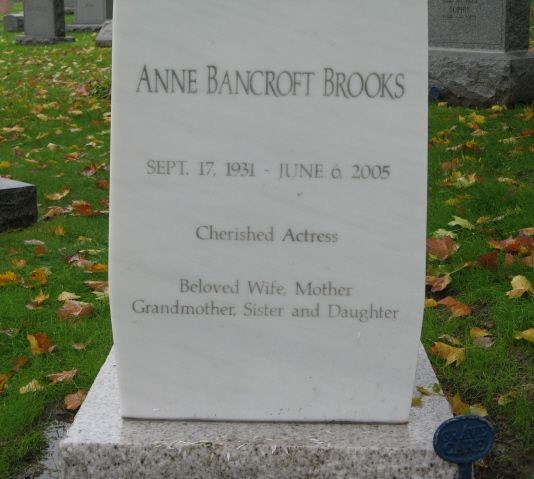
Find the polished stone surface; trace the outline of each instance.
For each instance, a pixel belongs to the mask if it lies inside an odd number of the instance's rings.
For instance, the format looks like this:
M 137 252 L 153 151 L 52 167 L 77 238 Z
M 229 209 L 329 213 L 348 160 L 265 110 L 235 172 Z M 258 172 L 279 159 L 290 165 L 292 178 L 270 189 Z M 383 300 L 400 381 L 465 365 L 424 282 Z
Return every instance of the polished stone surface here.
M 110 293 L 124 416 L 157 419 L 378 422 L 399 424 L 408 421 L 424 304 L 427 146 L 427 11 L 421 0 L 388 0 L 387 7 L 375 0 L 225 0 L 162 0 L 157 9 L 147 0 L 120 0 L 115 3 L 112 109 Z
M 496 50 L 506 51 L 513 50 L 524 50 L 528 49 L 530 0 L 486 0 L 482 1 L 462 0 L 429 0 L 429 42 L 431 47 Z
M 37 206 L 37 194 L 36 187 L 30 184 L 3 178 L 0 178 L 0 232 L 13 229 L 25 228 L 36 222 L 38 213 Z
M 129 420 L 120 418 L 116 363 L 113 352 L 99 374 L 87 398 L 60 447 L 60 464 L 63 479 L 160 479 L 223 479 L 298 479 L 390 479 L 396 477 L 406 479 L 452 479 L 457 477 L 457 467 L 444 462 L 434 453 L 432 443 L 433 434 L 440 423 L 452 416 L 446 398 L 438 395 L 423 398 L 422 407 L 411 408 L 409 425 L 375 425 L 195 422 Z M 422 347 L 418 361 L 416 385 L 431 390 L 437 380 Z

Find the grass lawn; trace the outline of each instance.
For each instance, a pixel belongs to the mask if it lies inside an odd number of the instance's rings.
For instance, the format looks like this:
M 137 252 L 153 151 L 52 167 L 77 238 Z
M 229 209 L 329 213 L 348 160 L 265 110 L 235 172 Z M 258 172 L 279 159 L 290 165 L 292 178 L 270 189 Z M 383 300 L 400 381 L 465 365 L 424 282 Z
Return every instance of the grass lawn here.
M 0 479 L 8 479 L 34 459 L 43 446 L 43 427 L 70 394 L 87 391 L 112 345 L 107 296 L 93 282 L 105 282 L 107 263 L 110 51 L 94 48 L 94 34 L 76 34 L 76 43 L 45 47 L 15 46 L 13 34 L 0 33 L 0 174 L 37 185 L 40 218 L 50 216 L 27 230 L 0 233 Z M 517 333 L 534 327 L 534 301 L 528 292 L 515 300 L 508 297 L 512 278 L 523 275 L 533 283 L 532 243 L 525 228 L 534 227 L 534 108 L 473 110 L 432 105 L 430 111 L 429 204 L 428 231 L 438 238 L 452 234 L 456 238 L 435 243 L 449 248 L 441 260 L 429 258 L 428 274 L 442 281 L 429 290 L 422 338 L 447 394 L 458 412 L 486 412 L 499 431 L 495 452 L 480 466 L 480 478 L 534 478 L 534 345 L 525 339 L 515 339 Z M 454 313 L 436 302 L 450 296 L 463 304 Z M 446 366 L 445 351 L 459 356 L 459 364 Z M 64 291 L 80 296 L 70 303 L 57 299 Z M 69 371 L 62 383 L 47 375 Z M 499 244 L 509 237 L 521 239 Z M 455 215 L 462 219 L 449 226 Z M 57 314 L 67 304 L 67 311 Z

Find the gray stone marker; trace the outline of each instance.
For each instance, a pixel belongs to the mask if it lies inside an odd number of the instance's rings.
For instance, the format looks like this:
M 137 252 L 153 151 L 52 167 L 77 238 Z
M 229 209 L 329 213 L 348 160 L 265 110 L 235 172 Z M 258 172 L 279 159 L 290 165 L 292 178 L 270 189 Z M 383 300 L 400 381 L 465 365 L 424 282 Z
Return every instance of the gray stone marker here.
M 69 31 L 99 31 L 106 20 L 109 19 L 112 14 L 112 0 L 75 0 L 75 14 L 74 23 L 67 27 Z
M 112 42 L 113 24 L 112 20 L 109 20 L 104 23 L 96 38 L 96 47 L 112 47 Z
M 20 44 L 46 44 L 70 41 L 74 41 L 74 38 L 65 36 L 65 25 L 64 0 L 24 0 L 24 20 L 25 36 L 17 36 L 16 41 Z
M 65 0 L 65 13 L 68 14 L 73 14 L 75 10 L 75 0 Z
M 33 185 L 4 178 L 0 178 L 0 232 L 12 229 L 25 228 L 36 222 L 37 218 L 37 196 L 36 187 Z
M 529 32 L 530 0 L 429 0 L 429 85 L 432 94 L 439 94 L 441 98 L 451 103 L 472 106 L 489 106 L 493 104 L 503 104 L 507 105 L 534 100 L 534 54 L 528 52 Z
M 4 24 L 4 31 L 13 33 L 14 32 L 24 32 L 24 13 L 15 13 L 13 14 L 9 14 L 4 16 L 3 20 Z
M 247 478 L 268 479 L 300 478 L 317 479 L 357 478 L 362 479 L 399 477 L 414 479 L 452 479 L 457 477 L 457 466 L 440 460 L 433 451 L 432 438 L 438 424 L 452 416 L 445 397 L 437 395 L 423 398 L 423 407 L 412 408 L 409 425 L 250 423 L 140 421 L 123 419 L 120 414 L 116 363 L 113 351 L 99 374 L 88 396 L 60 447 L 60 467 L 63 479 L 136 479 L 140 478 L 241 479 Z M 415 384 L 430 389 L 437 380 L 424 350 L 421 347 Z

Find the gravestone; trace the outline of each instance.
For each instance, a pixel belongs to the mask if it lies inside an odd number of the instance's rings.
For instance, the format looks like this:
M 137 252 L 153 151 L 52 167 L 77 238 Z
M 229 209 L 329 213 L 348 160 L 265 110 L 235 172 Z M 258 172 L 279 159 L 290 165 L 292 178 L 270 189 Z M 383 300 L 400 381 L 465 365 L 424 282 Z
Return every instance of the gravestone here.
M 68 31 L 99 31 L 104 23 L 109 17 L 110 12 L 112 8 L 112 0 L 75 0 L 75 12 L 74 23 L 68 26 Z
M 75 10 L 75 0 L 65 0 L 65 13 L 68 14 L 73 14 Z
M 430 45 L 429 86 L 444 99 L 452 103 L 475 106 L 487 106 L 498 103 L 507 105 L 519 102 L 528 102 L 534 100 L 534 54 L 528 52 L 529 38 L 530 0 L 487 0 L 483 1 L 463 0 L 429 0 L 429 39 Z
M 104 48 L 107 47 L 112 47 L 113 24 L 112 20 L 107 20 L 103 25 L 101 29 L 97 35 L 95 42 L 96 42 L 96 46 Z
M 89 395 L 89 399 L 62 446 L 63 477 L 194 477 L 398 477 L 453 478 L 455 473 L 432 452 L 432 431 L 450 412 L 442 396 L 438 412 L 430 407 L 419 415 L 411 409 L 424 301 L 425 258 L 428 52 L 426 6 L 419 0 L 291 0 L 180 0 L 160 0 L 157 8 L 145 0 L 117 0 L 114 13 L 113 118 L 111 157 L 110 293 L 115 349 Z M 423 351 L 419 364 L 425 380 L 436 381 Z M 354 423 L 389 423 L 381 427 Z
M 24 228 L 29 226 L 37 221 L 37 194 L 35 185 L 29 184 L 4 178 L 0 178 L 0 232 L 12 229 Z
M 24 32 L 24 13 L 13 13 L 4 16 L 3 20 L 4 26 L 4 31 L 13 33 L 14 32 Z
M 25 36 L 16 36 L 16 42 L 20 44 L 46 44 L 70 41 L 74 41 L 74 38 L 65 36 L 65 23 L 64 4 L 63 0 L 24 0 L 24 27 Z
M 126 417 L 206 420 L 404 422 L 408 420 L 423 310 L 425 273 L 427 76 L 426 13 L 419 0 L 388 4 L 387 16 L 374 0 L 335 0 L 325 13 L 325 1 L 286 0 L 229 0 L 222 8 L 216 0 L 206 0 L 201 10 L 194 0 L 165 0 L 158 10 L 144 0 L 126 0 L 116 6 L 113 106 L 112 151 L 111 294 L 123 412 Z M 157 347 L 139 347 L 145 340 Z M 157 35 L 146 25 L 158 25 Z

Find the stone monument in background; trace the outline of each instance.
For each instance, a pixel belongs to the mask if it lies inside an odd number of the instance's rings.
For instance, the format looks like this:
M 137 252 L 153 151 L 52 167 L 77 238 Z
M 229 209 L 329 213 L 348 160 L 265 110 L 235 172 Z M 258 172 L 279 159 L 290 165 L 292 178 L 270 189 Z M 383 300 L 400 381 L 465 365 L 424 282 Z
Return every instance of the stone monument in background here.
M 37 221 L 38 212 L 37 205 L 37 191 L 35 186 L 33 185 L 0 177 L 0 232 L 12 229 L 16 229 L 28 227 Z
M 75 15 L 74 19 L 74 23 L 68 26 L 68 31 L 99 31 L 107 20 L 112 18 L 113 10 L 113 0 L 75 0 L 75 7 L 74 11 Z
M 534 53 L 528 52 L 529 38 L 530 0 L 429 0 L 429 86 L 431 95 L 454 104 L 469 106 L 489 106 L 495 104 L 507 105 L 534 100 Z
M 25 35 L 16 37 L 16 42 L 20 44 L 46 44 L 70 41 L 74 41 L 73 37 L 66 37 L 65 32 L 66 30 L 65 21 L 64 0 L 24 0 L 24 28 Z

